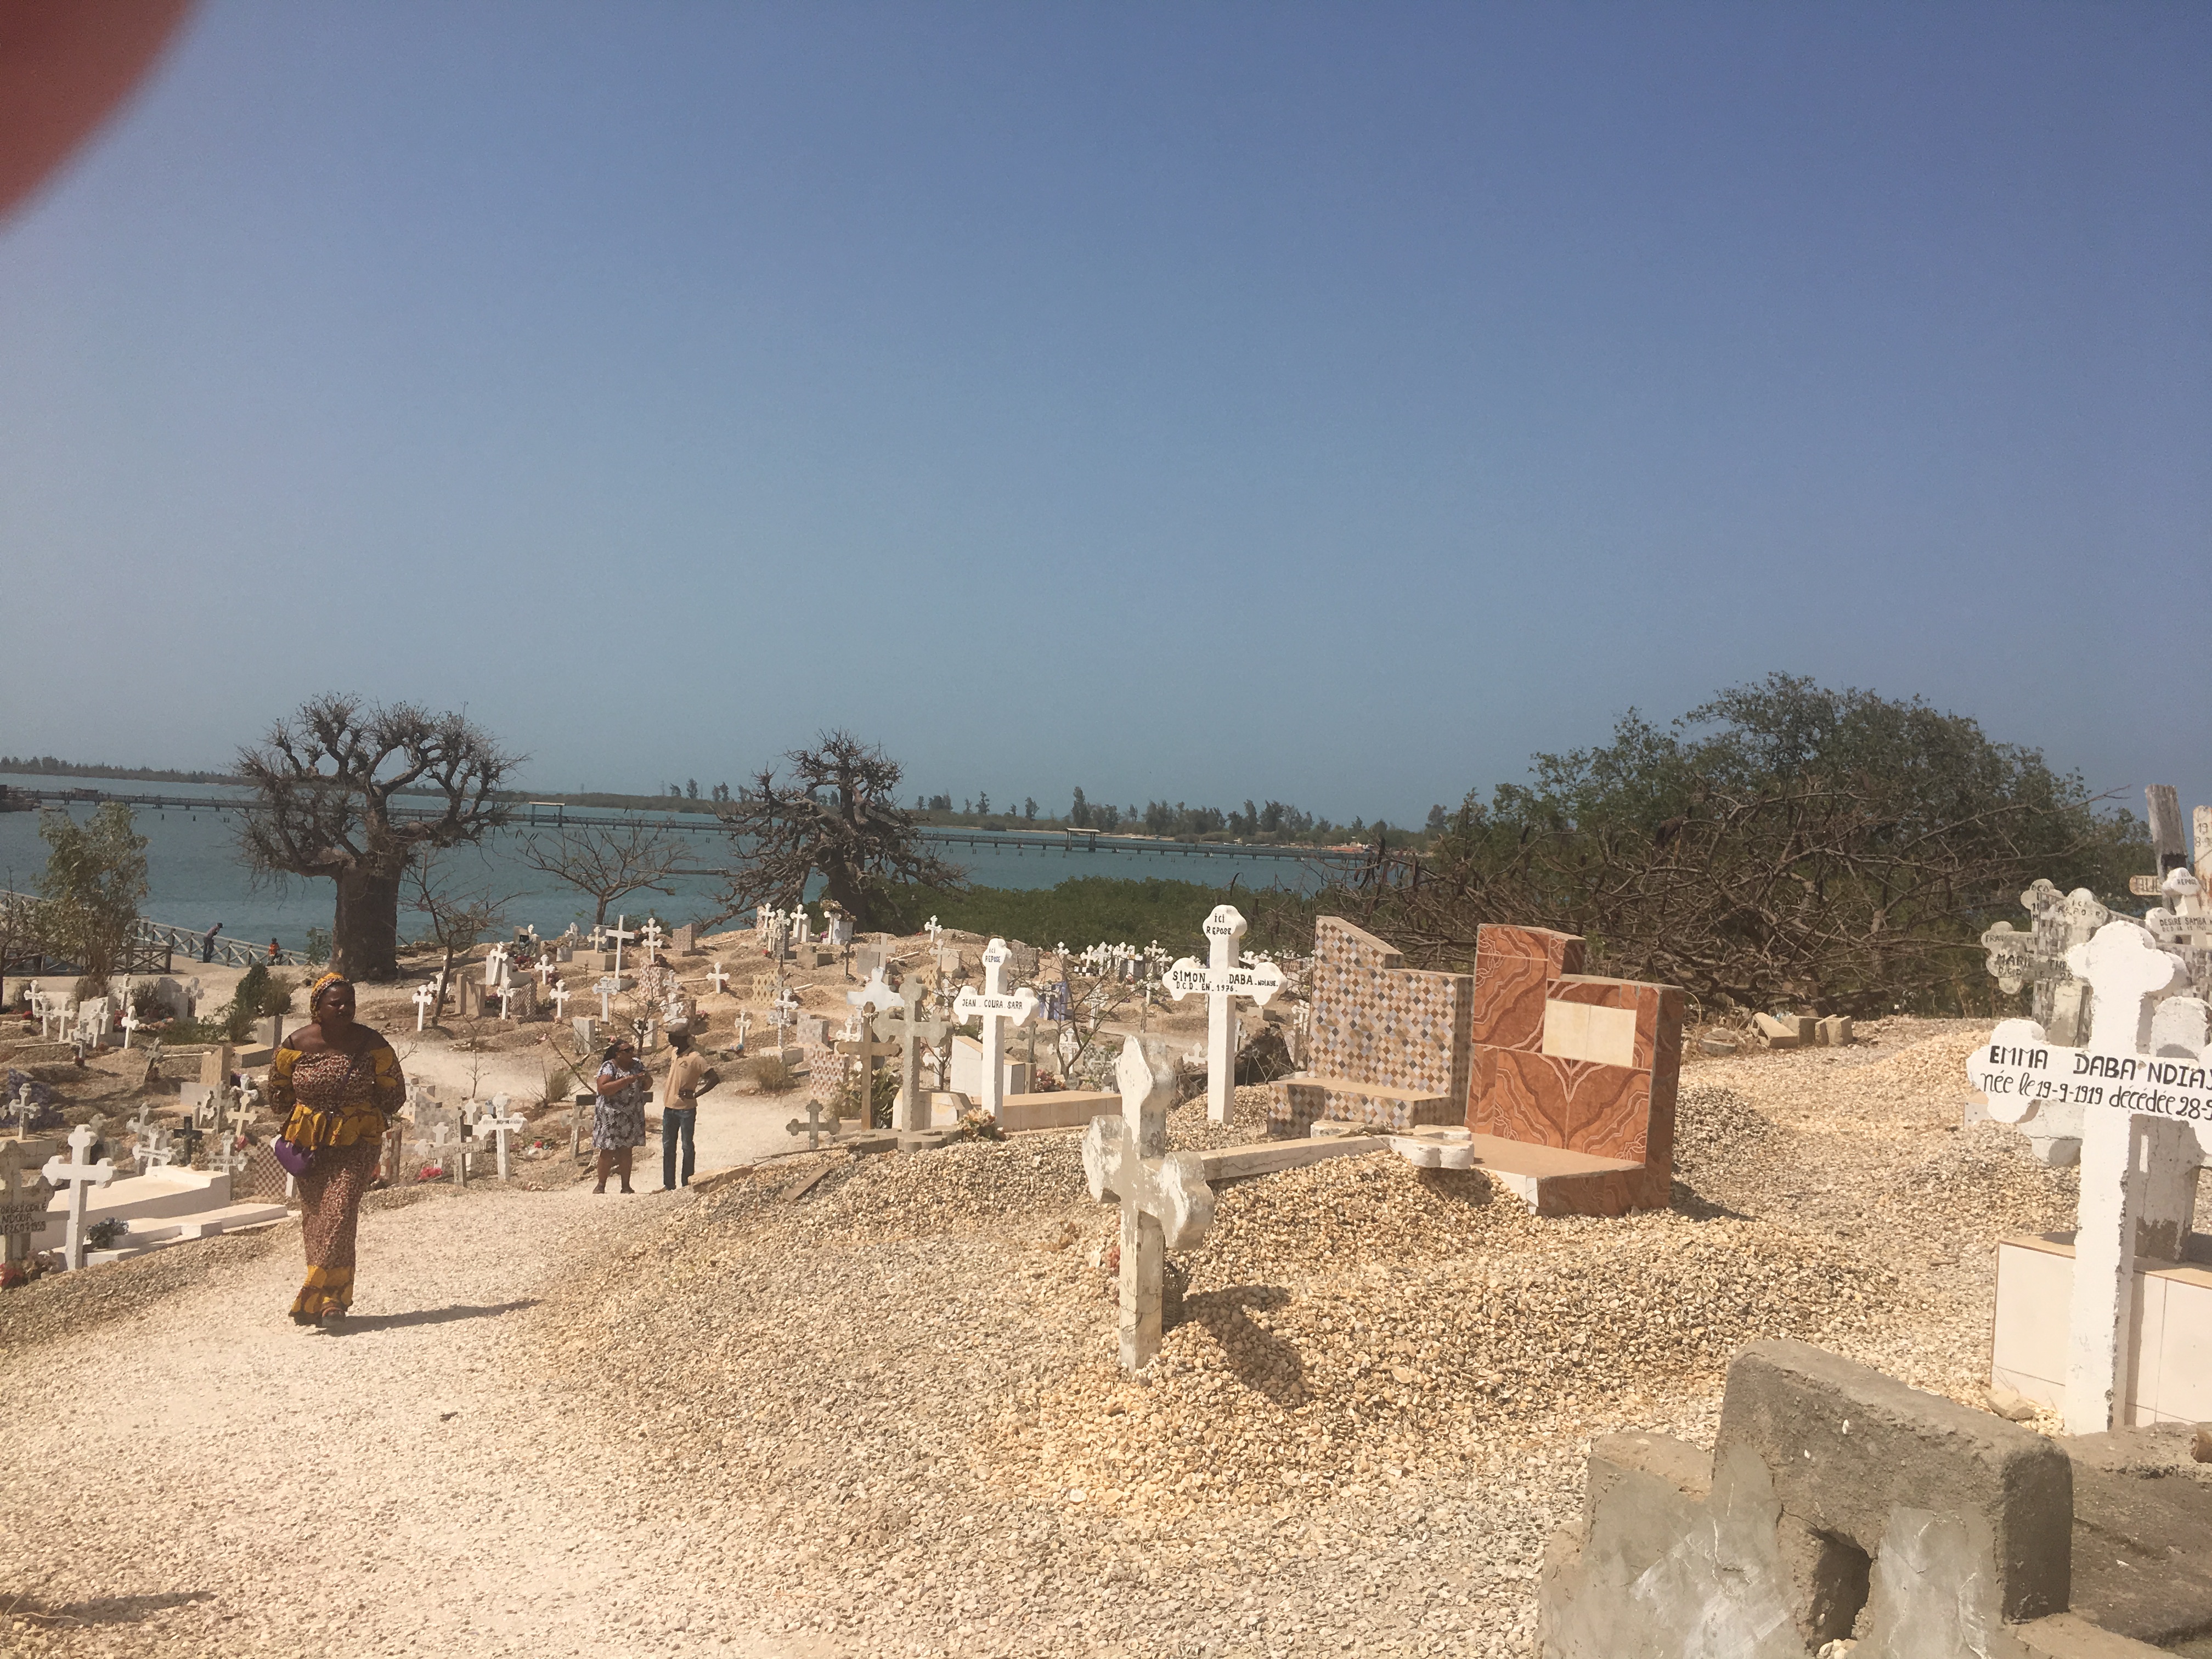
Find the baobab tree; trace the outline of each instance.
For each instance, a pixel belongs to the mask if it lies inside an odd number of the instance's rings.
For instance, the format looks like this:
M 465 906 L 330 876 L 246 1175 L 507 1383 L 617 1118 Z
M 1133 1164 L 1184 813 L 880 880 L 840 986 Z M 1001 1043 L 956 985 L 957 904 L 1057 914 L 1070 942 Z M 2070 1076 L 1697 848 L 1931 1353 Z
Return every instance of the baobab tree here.
M 349 695 L 326 694 L 305 702 L 294 717 L 275 722 L 259 745 L 240 750 L 239 773 L 260 797 L 240 831 L 240 852 L 258 876 L 327 878 L 336 884 L 331 964 L 353 978 L 386 981 L 397 976 L 398 915 L 403 878 L 411 861 L 433 851 L 477 841 L 505 819 L 496 793 L 523 758 L 503 751 L 489 735 L 456 713 L 434 714 L 415 704 L 374 705 Z M 422 807 L 394 802 L 404 793 L 421 798 Z
M 717 807 L 720 818 L 732 831 L 735 852 L 718 919 L 737 915 L 763 904 L 791 905 L 801 901 L 811 876 L 821 875 L 827 892 L 862 928 L 874 926 L 882 887 L 891 881 L 957 887 L 966 872 L 927 851 L 915 818 L 896 805 L 902 768 L 878 749 L 841 730 L 819 734 L 815 747 L 787 752 L 789 781 L 780 780 L 771 769 L 760 771 L 741 800 Z

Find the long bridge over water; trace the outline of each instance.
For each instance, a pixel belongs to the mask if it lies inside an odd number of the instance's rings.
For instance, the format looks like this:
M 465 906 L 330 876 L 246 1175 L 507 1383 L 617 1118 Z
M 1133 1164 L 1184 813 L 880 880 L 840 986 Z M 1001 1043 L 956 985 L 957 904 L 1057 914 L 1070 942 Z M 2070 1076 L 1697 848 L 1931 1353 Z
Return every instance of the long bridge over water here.
M 1045 854 L 1114 853 L 1190 859 L 1279 860 L 1327 866 L 1359 864 L 1368 855 L 1362 850 L 1185 841 L 1070 828 L 1060 830 L 1001 830 L 924 824 L 918 833 L 939 845 Z M 729 834 L 729 829 L 719 817 L 708 812 L 576 808 L 558 801 L 512 802 L 501 828 L 513 831 L 567 827 L 629 827 L 641 824 L 690 834 Z M 17 786 L 9 791 L 13 799 L 40 806 L 63 807 L 111 802 L 166 811 L 245 811 L 256 805 L 250 798 L 185 797 L 117 793 L 82 788 L 30 789 Z M 403 799 L 392 803 L 392 817 L 418 822 L 442 816 L 439 809 L 410 807 Z

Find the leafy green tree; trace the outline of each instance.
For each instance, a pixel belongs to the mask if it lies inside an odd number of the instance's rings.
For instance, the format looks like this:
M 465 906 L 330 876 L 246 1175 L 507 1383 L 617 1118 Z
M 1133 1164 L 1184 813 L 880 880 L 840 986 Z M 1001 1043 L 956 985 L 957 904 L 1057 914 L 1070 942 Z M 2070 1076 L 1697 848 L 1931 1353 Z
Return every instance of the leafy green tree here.
M 123 962 L 148 889 L 147 838 L 136 833 L 131 809 L 118 801 L 101 804 L 82 825 L 59 810 L 43 813 L 40 832 L 50 852 L 39 886 L 46 902 L 40 920 L 46 946 L 76 962 L 83 975 L 85 994 L 103 995 L 111 975 Z
M 1723 692 L 1662 729 L 1630 710 L 1605 746 L 1533 757 L 1531 782 L 1498 787 L 1486 806 L 1472 791 L 1425 854 L 1380 852 L 1340 899 L 1425 961 L 1467 963 L 1482 922 L 1531 924 L 1584 935 L 1604 972 L 1682 984 L 1707 1007 L 1798 1007 L 1820 1012 L 1989 1007 L 1993 994 L 1974 941 L 1994 919 L 2017 915 L 2017 894 L 2038 876 L 2120 900 L 2129 872 L 2149 862 L 2142 823 L 2092 796 L 2077 775 L 2054 773 L 2038 750 L 1994 742 L 1968 717 L 1778 673 Z

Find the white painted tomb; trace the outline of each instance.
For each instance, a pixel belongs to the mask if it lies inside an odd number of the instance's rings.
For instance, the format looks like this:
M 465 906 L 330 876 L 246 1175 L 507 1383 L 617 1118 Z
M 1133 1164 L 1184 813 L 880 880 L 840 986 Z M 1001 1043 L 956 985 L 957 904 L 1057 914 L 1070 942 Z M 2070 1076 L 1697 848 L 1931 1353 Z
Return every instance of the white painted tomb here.
M 2088 1040 L 2079 1047 L 2051 1042 L 2034 1020 L 2004 1020 L 1968 1061 L 1968 1081 L 1988 1098 L 1990 1115 L 2043 1140 L 2077 1138 L 2081 1167 L 2078 1227 L 2074 1234 L 2001 1244 L 1992 1377 L 2063 1412 L 2069 1433 L 2089 1433 L 2173 1414 L 2206 1415 L 2212 1352 L 2212 1278 L 2186 1259 L 2205 1242 L 2191 1238 L 2197 1169 L 2212 1159 L 2212 1009 L 2197 997 L 2163 995 L 2185 975 L 2185 964 L 2137 922 L 2111 921 L 2067 954 L 2069 971 L 2090 988 Z

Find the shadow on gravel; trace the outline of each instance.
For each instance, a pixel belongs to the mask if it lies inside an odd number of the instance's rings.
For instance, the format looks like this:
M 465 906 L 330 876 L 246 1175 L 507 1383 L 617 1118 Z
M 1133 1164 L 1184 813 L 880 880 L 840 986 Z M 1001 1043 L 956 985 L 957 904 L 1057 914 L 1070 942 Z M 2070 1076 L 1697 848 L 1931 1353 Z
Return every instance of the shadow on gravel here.
M 1669 1208 L 1691 1218 L 1702 1221 L 1720 1218 L 1749 1221 L 1757 1218 L 1751 1214 L 1703 1197 L 1692 1188 L 1678 1179 L 1671 1183 Z
M 1306 1395 L 1302 1360 L 1295 1346 L 1248 1318 L 1246 1309 L 1278 1309 L 1291 1300 L 1288 1291 L 1273 1285 L 1240 1285 L 1182 1297 L 1177 1322 L 1197 1322 L 1219 1343 L 1232 1372 L 1249 1387 L 1286 1409 L 1303 1404 Z
M 417 1326 L 441 1324 L 466 1319 L 497 1316 L 539 1305 L 539 1298 L 533 1297 L 492 1305 L 453 1304 L 444 1308 L 380 1316 L 348 1316 L 334 1334 L 342 1336 Z
M 19 1597 L 0 1607 L 0 1617 L 11 1617 L 41 1625 L 111 1626 L 138 1623 L 154 1613 L 176 1607 L 216 1600 L 213 1591 L 192 1591 L 93 1599 L 58 1607 L 46 1607 L 30 1597 Z

